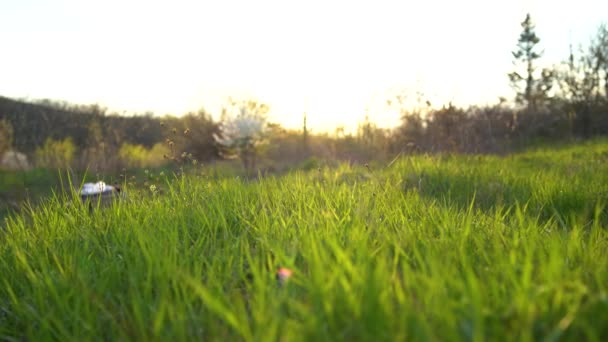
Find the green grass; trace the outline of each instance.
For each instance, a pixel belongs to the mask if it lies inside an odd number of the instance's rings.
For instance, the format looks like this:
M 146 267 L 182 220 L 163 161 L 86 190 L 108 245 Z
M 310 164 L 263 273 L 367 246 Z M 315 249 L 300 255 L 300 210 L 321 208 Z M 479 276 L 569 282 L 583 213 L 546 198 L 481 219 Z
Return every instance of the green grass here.
M 2 227 L 7 216 L 18 209 L 20 204 L 27 203 L 33 205 L 69 187 L 68 177 L 76 188 L 85 182 L 95 182 L 101 179 L 110 184 L 118 183 L 123 184 L 127 183 L 141 188 L 145 182 L 151 183 L 155 182 L 161 172 L 171 175 L 178 167 L 165 166 L 152 169 L 140 168 L 126 170 L 126 178 L 121 171 L 106 173 L 95 173 L 87 170 L 78 172 L 53 169 L 37 168 L 25 171 L 0 170 L 0 227 Z M 218 172 L 228 170 L 228 167 L 215 167 L 205 168 L 208 175 L 216 177 Z M 195 172 L 195 167 L 190 166 L 185 170 L 191 173 Z
M 42 169 L 35 169 L 27 171 L 10 171 L 0 169 L 0 227 L 3 227 L 4 218 L 21 203 L 26 202 L 38 197 L 49 196 L 52 191 L 52 187 L 58 186 L 60 182 L 58 172 Z
M 506 157 L 424 156 L 402 158 L 388 166 L 326 168 L 251 181 L 233 177 L 189 176 L 165 183 L 163 195 L 134 194 L 110 208 L 89 211 L 82 205 L 57 198 L 20 217 L 10 218 L 0 237 L 0 340 L 243 340 L 247 341 L 350 340 L 602 340 L 608 339 L 608 217 L 605 207 L 608 193 L 608 142 L 598 141 L 554 150 L 537 150 Z M 277 284 L 274 273 L 278 266 L 293 269 L 294 275 L 283 287 Z

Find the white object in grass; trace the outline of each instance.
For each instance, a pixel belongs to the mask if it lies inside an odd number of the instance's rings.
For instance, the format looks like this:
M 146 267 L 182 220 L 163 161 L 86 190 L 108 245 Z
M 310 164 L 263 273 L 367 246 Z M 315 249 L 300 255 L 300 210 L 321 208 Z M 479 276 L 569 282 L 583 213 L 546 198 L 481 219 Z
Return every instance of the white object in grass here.
M 110 192 L 112 192 L 116 189 L 113 186 L 105 184 L 107 183 L 100 181 L 96 183 L 85 183 L 81 191 L 81 195 L 84 196 L 88 196 L 97 195 Z

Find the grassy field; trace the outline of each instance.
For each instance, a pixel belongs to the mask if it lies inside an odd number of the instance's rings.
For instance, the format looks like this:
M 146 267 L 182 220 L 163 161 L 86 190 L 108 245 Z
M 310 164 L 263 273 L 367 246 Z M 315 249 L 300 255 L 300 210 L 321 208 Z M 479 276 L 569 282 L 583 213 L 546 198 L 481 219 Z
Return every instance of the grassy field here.
M 142 188 L 145 183 L 157 182 L 160 172 L 170 173 L 173 168 L 169 166 L 151 169 L 149 174 L 145 168 L 129 169 L 124 176 L 122 171 L 113 172 L 95 173 L 88 171 L 78 172 L 54 169 L 37 168 L 26 171 L 0 170 L 0 227 L 4 225 L 5 217 L 12 212 L 18 211 L 21 204 L 27 204 L 34 205 L 58 192 L 64 191 L 70 188 L 70 182 L 74 187 L 78 187 L 85 182 L 95 182 L 101 178 L 109 184 L 118 183 L 132 185 L 137 188 Z M 214 167 L 205 171 L 210 175 L 216 177 L 219 170 L 225 173 L 231 170 L 227 167 Z
M 0 340 L 202 340 L 288 341 L 359 340 L 598 340 L 608 340 L 608 216 L 608 141 L 597 141 L 555 150 L 540 149 L 505 157 L 451 156 L 402 157 L 389 165 L 341 166 L 249 181 L 233 177 L 192 176 L 158 182 L 156 192 L 137 193 L 111 207 L 90 211 L 78 202 L 57 198 L 20 217 L 9 219 L 0 237 Z M 274 277 L 278 267 L 290 268 L 294 275 L 281 285 Z

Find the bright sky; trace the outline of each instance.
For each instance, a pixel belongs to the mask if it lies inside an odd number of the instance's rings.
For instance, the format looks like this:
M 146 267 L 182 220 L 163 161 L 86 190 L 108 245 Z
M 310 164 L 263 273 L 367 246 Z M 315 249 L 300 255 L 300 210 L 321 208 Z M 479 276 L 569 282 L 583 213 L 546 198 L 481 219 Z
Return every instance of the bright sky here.
M 545 52 L 544 63 L 551 64 L 567 58 L 569 42 L 586 44 L 601 22 L 608 20 L 608 0 L 491 0 L 347 1 L 314 0 L 300 1 L 208 0 L 202 1 L 102 0 L 3 0 L 0 4 L 0 31 L 2 39 L 0 58 L 0 96 L 37 99 L 47 98 L 83 104 L 98 103 L 116 111 L 183 114 L 204 107 L 216 116 L 229 95 L 238 98 L 253 97 L 272 106 L 271 119 L 288 127 L 300 128 L 303 110 L 308 111 L 308 122 L 316 131 L 329 130 L 341 125 L 351 129 L 363 119 L 368 108 L 370 119 L 385 127 L 398 123 L 398 115 L 383 108 L 387 96 L 393 89 L 407 89 L 414 100 L 416 91 L 421 91 L 436 107 L 451 101 L 461 105 L 495 103 L 499 96 L 512 96 L 506 74 L 512 70 L 512 56 L 525 14 L 531 12 Z

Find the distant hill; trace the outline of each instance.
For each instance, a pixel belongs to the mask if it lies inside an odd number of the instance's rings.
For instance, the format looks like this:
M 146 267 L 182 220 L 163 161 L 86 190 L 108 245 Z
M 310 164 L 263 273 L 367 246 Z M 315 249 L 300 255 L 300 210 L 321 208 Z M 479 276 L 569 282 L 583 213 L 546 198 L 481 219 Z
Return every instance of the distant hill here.
M 219 153 L 213 137 L 218 131 L 218 125 L 204 109 L 178 117 L 172 116 L 157 117 L 149 114 L 125 116 L 114 113 L 108 113 L 106 108 L 96 105 L 77 105 L 49 100 L 27 101 L 9 98 L 0 96 L 0 120 L 7 120 L 12 126 L 14 131 L 13 148 L 30 155 L 49 138 L 56 140 L 62 140 L 70 137 L 80 152 L 90 147 L 96 148 L 100 147 L 106 151 L 116 151 L 124 144 L 139 145 L 150 148 L 159 143 L 163 143 L 170 139 L 174 144 L 173 152 L 179 155 L 186 151 L 199 161 L 206 161 L 219 158 Z M 192 133 L 186 137 L 183 133 L 186 129 Z
M 13 146 L 18 150 L 28 153 L 33 152 L 37 146 L 42 145 L 47 138 L 60 139 L 71 137 L 75 144 L 80 147 L 86 146 L 95 134 L 107 143 L 117 143 L 126 142 L 140 144 L 148 147 L 162 140 L 159 123 L 160 119 L 149 115 L 127 117 L 106 113 L 106 109 L 97 105 L 84 106 L 46 100 L 34 101 L 18 100 L 0 96 L 0 120 L 7 119 L 14 128 L 14 137 Z
M 13 144 L 16 149 L 25 152 L 30 152 L 40 145 L 49 137 L 60 139 L 71 135 L 77 145 L 82 145 L 86 142 L 87 124 L 93 118 L 94 114 L 90 112 L 80 111 L 76 111 L 72 109 L 63 109 L 58 106 L 43 102 L 37 103 L 22 101 L 0 96 L 0 120 L 5 119 L 9 121 L 13 127 L 14 131 L 14 139 Z

